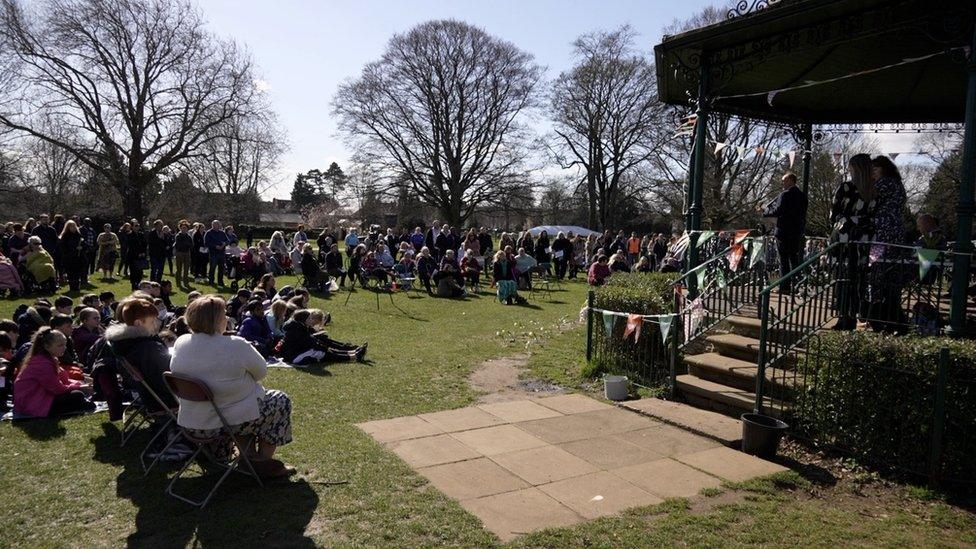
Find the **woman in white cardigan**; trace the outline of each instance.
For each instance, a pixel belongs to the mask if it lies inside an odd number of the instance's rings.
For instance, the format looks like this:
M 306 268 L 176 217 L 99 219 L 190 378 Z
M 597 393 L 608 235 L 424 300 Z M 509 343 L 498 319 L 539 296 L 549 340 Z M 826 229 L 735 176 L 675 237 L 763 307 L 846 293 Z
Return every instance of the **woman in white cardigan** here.
M 192 333 L 178 337 L 172 350 L 171 371 L 201 380 L 212 390 L 216 405 L 233 430 L 240 448 L 245 448 L 258 474 L 268 477 L 288 476 L 296 471 L 273 457 L 278 446 L 291 442 L 291 403 L 289 397 L 281 391 L 264 389 L 259 382 L 268 374 L 265 359 L 250 343 L 240 337 L 222 335 L 227 328 L 226 303 L 220 296 L 208 295 L 196 299 L 188 307 L 185 314 L 186 322 Z M 181 400 L 178 415 L 178 424 L 202 436 L 212 436 L 221 428 L 221 422 L 210 403 Z M 257 448 L 244 446 L 244 440 L 257 440 Z

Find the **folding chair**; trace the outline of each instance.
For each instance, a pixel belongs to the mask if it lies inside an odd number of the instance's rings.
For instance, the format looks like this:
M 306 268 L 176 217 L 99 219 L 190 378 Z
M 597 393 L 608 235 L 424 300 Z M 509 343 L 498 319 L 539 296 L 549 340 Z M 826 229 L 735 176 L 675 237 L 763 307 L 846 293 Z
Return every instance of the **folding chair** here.
M 177 423 L 177 427 L 186 439 L 196 446 L 196 450 L 171 479 L 166 489 L 167 494 L 196 507 L 203 508 L 208 503 L 219 487 L 233 471 L 253 477 L 262 488 L 263 483 L 253 467 L 245 449 L 239 445 L 229 424 L 214 401 L 213 393 L 203 381 L 187 376 L 165 372 L 164 378 L 173 395 L 180 399 L 195 402 L 209 402 L 220 420 L 221 428 L 216 435 L 209 437 L 202 437 L 195 435 Z M 201 452 L 212 462 L 226 470 L 202 501 L 196 501 L 176 493 L 173 489 L 176 484 Z M 219 461 L 208 448 L 209 444 L 225 441 L 229 440 L 237 451 L 235 457 L 227 462 Z M 239 467 L 242 461 L 247 469 Z
M 552 295 L 552 277 L 550 277 L 545 269 L 537 267 L 535 272 L 538 276 L 538 280 L 532 281 L 532 286 L 530 292 L 533 296 L 538 291 L 543 298 L 547 296 L 551 301 Z

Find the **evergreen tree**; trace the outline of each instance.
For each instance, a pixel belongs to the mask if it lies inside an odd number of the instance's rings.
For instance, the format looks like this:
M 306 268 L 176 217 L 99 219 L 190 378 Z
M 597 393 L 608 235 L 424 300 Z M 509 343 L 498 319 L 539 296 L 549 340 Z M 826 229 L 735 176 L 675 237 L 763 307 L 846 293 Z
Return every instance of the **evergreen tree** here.
M 935 216 L 939 222 L 945 236 L 950 240 L 955 240 L 956 218 L 955 210 L 958 198 L 958 190 L 961 183 L 961 166 L 962 150 L 959 146 L 943 159 L 933 174 L 927 191 L 923 199 L 921 211 Z
M 303 208 L 313 205 L 319 201 L 319 194 L 313 183 L 314 179 L 313 172 L 318 172 L 318 170 L 313 170 L 305 174 L 297 174 L 291 195 L 292 205 L 295 210 L 299 211 Z

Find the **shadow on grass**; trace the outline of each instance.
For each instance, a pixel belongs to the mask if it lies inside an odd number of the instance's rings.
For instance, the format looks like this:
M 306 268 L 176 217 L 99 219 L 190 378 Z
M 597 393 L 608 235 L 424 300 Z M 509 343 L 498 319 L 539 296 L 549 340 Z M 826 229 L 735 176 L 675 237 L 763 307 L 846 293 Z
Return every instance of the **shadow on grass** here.
M 148 475 L 144 475 L 137 455 L 149 440 L 149 433 L 144 431 L 136 435 L 125 448 L 119 447 L 119 430 L 114 424 L 104 423 L 102 434 L 92 439 L 95 460 L 121 468 L 116 481 L 116 496 L 130 500 L 137 509 L 134 531 L 128 537 L 127 546 L 157 546 L 166 547 L 187 546 L 195 536 L 197 546 L 252 546 L 313 547 L 315 543 L 304 534 L 319 502 L 318 494 L 306 480 L 269 480 L 260 488 L 252 478 L 234 474 L 222 485 L 205 508 L 201 510 L 165 495 L 168 478 L 176 471 L 176 464 L 157 464 Z M 194 498 L 202 498 L 218 479 L 215 474 L 186 473 L 185 481 L 177 484 L 176 491 Z M 192 466 L 190 471 L 197 471 L 200 467 Z
M 66 429 L 60 422 L 65 418 L 37 418 L 35 419 L 21 419 L 12 421 L 12 425 L 19 429 L 31 439 L 38 441 L 47 441 L 62 437 L 66 434 Z

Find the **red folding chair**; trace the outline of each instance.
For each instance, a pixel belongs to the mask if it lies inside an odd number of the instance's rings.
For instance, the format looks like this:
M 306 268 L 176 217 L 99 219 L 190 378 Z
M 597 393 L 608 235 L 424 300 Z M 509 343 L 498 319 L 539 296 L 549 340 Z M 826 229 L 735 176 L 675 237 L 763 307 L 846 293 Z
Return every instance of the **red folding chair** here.
M 170 390 L 177 398 L 193 402 L 209 402 L 221 422 L 221 427 L 215 435 L 207 437 L 200 437 L 177 423 L 177 426 L 187 441 L 196 446 L 196 450 L 170 481 L 166 489 L 167 494 L 197 507 L 203 508 L 228 476 L 235 471 L 253 477 L 262 488 L 263 484 L 247 455 L 246 450 L 239 445 L 231 427 L 214 401 L 213 393 L 203 381 L 187 376 L 165 371 L 164 378 Z M 173 487 L 190 466 L 202 452 L 212 463 L 226 470 L 203 500 L 197 501 L 174 492 Z M 236 456 L 229 461 L 223 461 L 215 457 L 208 447 L 210 444 L 221 443 L 228 440 L 236 450 Z M 247 469 L 239 467 L 242 461 Z

